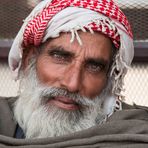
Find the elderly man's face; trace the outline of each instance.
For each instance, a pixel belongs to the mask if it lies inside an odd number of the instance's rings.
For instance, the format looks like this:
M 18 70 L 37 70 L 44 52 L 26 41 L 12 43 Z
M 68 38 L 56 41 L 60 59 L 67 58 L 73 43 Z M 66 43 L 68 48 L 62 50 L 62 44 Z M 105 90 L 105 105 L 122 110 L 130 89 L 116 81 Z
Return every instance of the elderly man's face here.
M 34 50 L 29 50 L 30 52 L 24 62 L 29 65 L 26 68 L 27 73 L 22 73 L 20 88 L 20 96 L 16 103 L 15 110 L 15 115 L 16 119 L 23 130 L 27 138 L 35 138 L 52 137 L 64 135 L 89 128 L 95 125 L 103 122 L 107 118 L 103 111 L 103 105 L 104 101 L 108 97 L 111 85 L 106 85 L 107 81 L 107 73 L 111 62 L 112 52 L 112 45 L 110 39 L 101 34 L 97 33 L 92 34 L 88 33 L 79 32 L 79 35 L 82 41 L 83 45 L 81 46 L 76 39 L 70 44 L 71 34 L 69 33 L 63 33 L 57 38 L 46 42 L 41 48 L 36 56 L 30 53 Z
M 71 35 L 70 33 L 63 33 L 57 38 L 50 40 L 41 52 L 37 59 L 36 69 L 38 78 L 41 83 L 47 86 L 50 86 L 58 88 L 63 88 L 73 93 L 79 93 L 80 95 L 88 97 L 92 99 L 101 93 L 106 84 L 107 80 L 107 74 L 111 60 L 112 52 L 112 45 L 110 39 L 99 33 L 93 33 L 95 34 L 79 32 L 79 35 L 82 41 L 82 47 L 75 38 L 74 42 L 70 43 Z M 78 108 L 76 104 L 69 98 L 60 96 L 48 102 L 55 106 L 67 110 L 77 110 Z

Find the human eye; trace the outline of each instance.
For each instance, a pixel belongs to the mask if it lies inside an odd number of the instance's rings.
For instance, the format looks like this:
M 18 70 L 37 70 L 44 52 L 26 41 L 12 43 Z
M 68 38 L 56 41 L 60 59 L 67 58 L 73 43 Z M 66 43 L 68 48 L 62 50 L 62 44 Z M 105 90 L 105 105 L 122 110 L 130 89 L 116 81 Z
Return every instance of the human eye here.
M 86 66 L 87 71 L 91 72 L 89 73 L 97 74 L 101 72 L 105 69 L 105 65 L 99 62 L 91 61 L 87 63 Z
M 70 62 L 71 58 L 71 57 L 70 53 L 66 52 L 67 51 L 57 50 L 58 49 L 49 51 L 49 55 L 54 61 L 55 62 L 60 64 L 64 63 L 62 64 L 69 62 Z

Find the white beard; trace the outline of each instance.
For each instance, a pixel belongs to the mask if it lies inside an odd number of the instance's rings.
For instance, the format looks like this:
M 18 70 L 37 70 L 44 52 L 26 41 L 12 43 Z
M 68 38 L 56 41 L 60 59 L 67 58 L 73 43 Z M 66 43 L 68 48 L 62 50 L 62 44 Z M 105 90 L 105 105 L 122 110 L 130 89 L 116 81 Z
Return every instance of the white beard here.
M 58 88 L 49 87 L 43 86 L 39 83 L 36 75 L 35 64 L 31 64 L 29 68 L 29 73 L 23 79 L 22 77 L 20 96 L 15 105 L 14 111 L 15 117 L 19 125 L 23 130 L 26 137 L 27 138 L 39 138 L 52 137 L 64 135 L 71 133 L 89 128 L 95 125 L 104 121 L 105 117 L 105 116 L 102 112 L 101 106 L 107 94 L 107 90 L 106 89 L 97 97 L 93 99 L 88 99 L 90 98 L 83 97 L 78 94 L 74 94 L 62 89 Z M 57 95 L 64 96 L 69 96 L 79 104 L 86 107 L 82 107 L 80 110 L 74 111 L 70 111 L 64 110 L 52 105 L 47 105 L 47 101 L 52 97 L 55 96 L 59 96 Z

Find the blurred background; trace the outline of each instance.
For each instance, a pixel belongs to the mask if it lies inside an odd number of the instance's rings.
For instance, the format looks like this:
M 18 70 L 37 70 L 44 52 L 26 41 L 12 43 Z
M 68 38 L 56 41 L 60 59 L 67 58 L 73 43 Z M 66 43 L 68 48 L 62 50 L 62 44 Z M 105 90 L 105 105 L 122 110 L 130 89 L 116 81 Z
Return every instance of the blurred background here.
M 115 0 L 119 5 L 128 18 L 131 24 L 134 36 L 134 40 L 135 52 L 134 60 L 132 66 L 129 70 L 125 78 L 125 92 L 122 93 L 125 95 L 125 101 L 131 104 L 134 103 L 148 106 L 148 0 L 127 0 L 129 1 L 121 0 Z M 18 80 L 16 83 L 12 78 L 12 74 L 10 72 L 7 62 L 7 57 L 14 38 L 19 30 L 25 18 L 31 11 L 41 0 L 3 0 L 5 1 L 0 0 L 0 56 L 0 96 L 16 96 L 18 91 L 19 84 Z

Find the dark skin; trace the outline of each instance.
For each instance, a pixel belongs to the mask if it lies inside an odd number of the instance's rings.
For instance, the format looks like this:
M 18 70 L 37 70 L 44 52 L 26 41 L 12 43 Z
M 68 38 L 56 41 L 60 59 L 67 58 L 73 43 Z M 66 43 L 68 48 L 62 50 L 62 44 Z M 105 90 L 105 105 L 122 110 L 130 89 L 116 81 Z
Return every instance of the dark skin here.
M 50 86 L 58 88 L 63 88 L 73 93 L 78 93 L 81 95 L 88 97 L 92 99 L 101 93 L 106 85 L 107 81 L 107 75 L 111 61 L 112 57 L 112 43 L 109 38 L 104 35 L 100 33 L 96 33 L 92 34 L 88 32 L 85 33 L 80 31 L 79 34 L 83 44 L 81 46 L 76 39 L 70 44 L 71 34 L 69 33 L 62 33 L 59 38 L 52 39 L 46 43 L 46 44 L 43 48 L 40 53 L 37 57 L 36 70 L 39 81 L 46 86 Z M 30 59 L 28 58 L 32 55 L 30 54 L 26 59 Z

